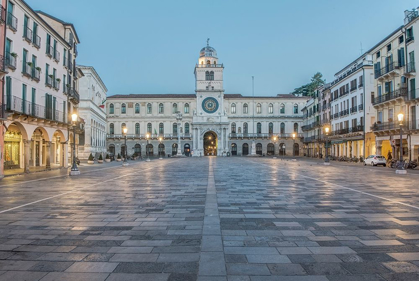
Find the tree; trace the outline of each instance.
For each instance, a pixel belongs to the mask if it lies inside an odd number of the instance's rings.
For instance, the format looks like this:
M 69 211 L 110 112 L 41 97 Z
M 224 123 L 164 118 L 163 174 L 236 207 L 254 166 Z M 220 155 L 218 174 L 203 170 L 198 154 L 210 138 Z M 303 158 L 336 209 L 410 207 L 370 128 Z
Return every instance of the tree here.
M 311 82 L 300 87 L 294 89 L 294 91 L 290 94 L 301 96 L 313 96 L 314 94 L 315 89 L 322 85 L 324 85 L 325 81 L 325 80 L 321 78 L 323 77 L 321 73 L 320 72 L 316 72 L 311 79 Z

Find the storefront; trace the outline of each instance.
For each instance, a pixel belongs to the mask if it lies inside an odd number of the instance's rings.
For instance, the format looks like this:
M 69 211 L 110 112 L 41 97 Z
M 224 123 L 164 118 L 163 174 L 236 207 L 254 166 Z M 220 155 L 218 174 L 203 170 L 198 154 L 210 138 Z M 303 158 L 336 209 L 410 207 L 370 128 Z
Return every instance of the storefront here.
M 21 155 L 20 151 L 21 151 L 22 136 L 20 132 L 12 131 L 8 131 L 5 133 L 4 140 L 4 168 L 7 169 L 16 169 L 20 168 L 21 164 Z

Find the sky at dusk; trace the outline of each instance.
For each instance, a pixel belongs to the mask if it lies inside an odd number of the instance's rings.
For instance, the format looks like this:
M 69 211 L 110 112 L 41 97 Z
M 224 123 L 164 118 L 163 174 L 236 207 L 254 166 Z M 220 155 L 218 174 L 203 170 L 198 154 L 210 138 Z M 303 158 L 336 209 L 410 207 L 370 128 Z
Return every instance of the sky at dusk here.
M 222 0 L 203 1 L 161 0 L 150 1 L 136 0 L 71 0 L 25 0 L 35 10 L 41 10 L 63 20 L 74 24 L 81 42 L 76 63 L 95 67 L 108 89 L 108 95 L 138 93 L 136 94 L 194 93 L 194 67 L 198 60 L 200 49 L 206 45 L 206 39 L 210 37 L 210 45 L 217 50 L 219 62 L 224 64 L 224 87 L 226 93 L 252 94 L 251 76 L 255 76 L 255 95 L 263 96 L 289 93 L 295 88 L 307 83 L 315 72 L 320 71 L 328 82 L 334 80 L 334 74 L 361 55 L 361 43 L 364 52 L 404 23 L 404 10 L 419 7 L 419 2 L 412 0 L 353 0 L 349 1 L 323 0 L 274 0 L 270 1 Z

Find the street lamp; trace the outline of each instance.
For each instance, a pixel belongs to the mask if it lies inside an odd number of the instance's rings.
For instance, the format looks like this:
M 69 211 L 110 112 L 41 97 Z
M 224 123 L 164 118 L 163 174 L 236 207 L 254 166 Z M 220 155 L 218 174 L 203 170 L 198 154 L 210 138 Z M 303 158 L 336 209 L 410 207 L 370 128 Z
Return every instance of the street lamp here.
M 285 159 L 285 149 L 286 147 L 284 143 L 282 147 L 283 151 L 282 149 L 282 152 Z M 281 148 L 281 147 L 280 146 L 280 148 Z M 281 158 L 281 160 L 282 160 L 282 159 Z
M 73 113 L 71 117 L 72 117 L 73 135 L 73 160 L 71 169 L 69 174 L 70 176 L 79 175 L 80 173 L 80 171 L 78 169 L 76 162 L 76 150 L 75 141 L 76 127 L 76 123 L 78 118 L 77 114 Z
M 292 147 L 293 151 L 293 157 L 295 157 L 295 140 L 296 134 L 294 133 L 292 133 L 293 143 L 293 149 Z
M 125 148 L 124 153 L 125 151 L 124 160 L 122 166 L 128 166 L 129 164 L 127 162 L 127 135 L 128 129 L 129 128 L 125 127 L 124 126 L 123 131 L 125 142 L 124 141 Z
M 159 159 L 162 160 L 163 159 L 161 154 L 160 147 L 159 149 Z M 162 144 L 162 137 L 160 137 L 159 140 L 160 144 Z
M 277 138 L 276 136 L 273 137 L 274 149 L 273 158 L 276 158 L 275 153 L 276 150 L 275 149 Z
M 396 171 L 396 174 L 407 174 L 407 172 L 404 168 L 403 153 L 402 148 L 403 150 L 402 143 L 402 129 L 404 116 L 403 113 L 400 113 L 397 115 L 400 127 L 400 145 L 399 143 L 400 156 Z
M 151 161 L 149 157 L 149 139 L 150 135 L 148 132 L 146 135 L 147 144 L 146 147 L 146 151 L 147 157 L 146 162 L 150 162 Z
M 325 138 L 325 158 L 324 165 L 330 165 L 328 154 L 327 146 L 328 138 L 328 134 L 330 129 L 327 125 L 324 129 L 326 137 Z
M 177 157 L 182 157 L 181 144 L 181 140 L 180 136 L 181 128 L 182 114 L 180 112 L 176 112 L 177 127 L 178 133 L 177 131 L 178 137 L 178 142 Z

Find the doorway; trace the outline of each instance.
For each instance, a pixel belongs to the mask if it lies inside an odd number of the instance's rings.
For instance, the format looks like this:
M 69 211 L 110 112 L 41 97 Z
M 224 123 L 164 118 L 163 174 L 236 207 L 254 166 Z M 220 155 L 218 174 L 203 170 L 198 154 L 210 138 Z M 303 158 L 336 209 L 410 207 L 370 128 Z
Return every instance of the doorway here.
M 207 156 L 217 156 L 217 144 L 218 146 L 217 140 L 217 136 L 214 132 L 210 131 L 204 134 L 204 155 Z

